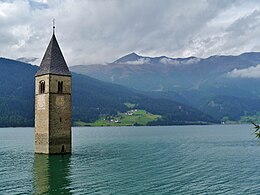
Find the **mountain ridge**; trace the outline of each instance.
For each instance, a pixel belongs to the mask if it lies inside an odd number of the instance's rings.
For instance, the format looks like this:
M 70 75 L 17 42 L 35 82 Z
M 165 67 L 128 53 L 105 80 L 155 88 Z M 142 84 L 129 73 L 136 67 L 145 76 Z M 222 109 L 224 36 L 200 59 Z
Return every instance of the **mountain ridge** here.
M 73 105 L 73 124 L 76 121 L 82 121 L 88 123 L 98 120 L 100 116 L 110 116 L 117 115 L 118 112 L 125 113 L 128 109 L 125 103 L 129 102 L 135 104 L 137 109 L 142 109 L 154 114 L 158 114 L 162 116 L 159 121 L 153 123 L 152 125 L 161 125 L 166 124 L 170 125 L 175 124 L 193 124 L 214 122 L 218 122 L 208 115 L 196 109 L 174 101 L 162 99 L 161 98 L 157 99 L 141 94 L 135 91 L 122 86 L 104 82 L 88 76 L 75 73 L 73 73 L 72 81 Z M 21 62 L 4 58 L 0 58 L 0 126 L 33 126 L 34 118 L 34 89 L 35 85 L 34 76 L 39 67 Z
M 157 92 L 156 96 L 167 97 L 167 99 L 174 100 L 178 96 L 189 101 L 189 105 L 201 110 L 208 114 L 212 113 L 212 108 L 207 106 L 210 101 L 219 96 L 225 97 L 246 98 L 241 103 L 241 107 L 245 108 L 245 100 L 250 108 L 250 99 L 259 99 L 260 95 L 260 88 L 257 88 L 259 78 L 243 78 L 238 74 L 230 74 L 236 70 L 245 71 L 250 70 L 260 64 L 260 52 L 247 52 L 237 55 L 217 55 L 204 58 L 189 57 L 187 58 L 170 58 L 162 56 L 160 57 L 146 57 L 133 54 L 130 56 L 135 56 L 130 63 L 127 57 L 125 63 L 111 63 L 105 66 L 94 65 L 92 66 L 71 66 L 72 71 L 91 76 L 100 80 L 122 85 L 137 90 L 144 91 L 148 93 Z M 219 120 L 227 115 L 231 118 L 238 119 L 236 115 L 231 116 L 229 111 L 221 114 L 217 114 Z M 234 110 L 231 104 L 228 109 Z M 174 96 L 168 95 L 171 93 L 177 94 Z M 240 107 L 237 111 L 240 113 Z M 216 109 L 215 112 L 221 112 Z M 126 59 L 123 57 L 118 59 Z

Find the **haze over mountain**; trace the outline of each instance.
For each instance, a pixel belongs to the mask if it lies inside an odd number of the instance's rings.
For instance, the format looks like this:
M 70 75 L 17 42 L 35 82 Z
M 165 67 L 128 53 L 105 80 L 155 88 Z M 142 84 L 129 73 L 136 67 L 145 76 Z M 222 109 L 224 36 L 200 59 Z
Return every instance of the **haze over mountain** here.
M 250 52 L 235 56 L 213 56 L 206 58 L 198 58 L 194 57 L 184 58 L 170 58 L 165 56 L 155 57 L 150 57 L 140 56 L 134 53 L 124 56 L 113 62 L 106 65 L 82 65 L 72 66 L 71 70 L 75 72 L 91 76 L 101 80 L 126 86 L 137 90 L 144 91 L 151 96 L 155 97 L 165 98 L 178 101 L 195 107 L 207 113 L 212 115 L 219 120 L 224 117 L 228 117 L 233 120 L 238 120 L 240 116 L 256 114 L 260 109 L 260 88 L 258 87 L 260 79 L 260 52 Z
M 136 92 L 125 87 L 97 80 L 84 75 L 73 73 L 72 81 L 73 105 L 73 122 L 80 120 L 84 122 L 92 122 L 98 119 L 101 115 L 110 116 L 115 115 L 119 112 L 126 112 L 128 109 L 125 103 L 131 103 L 136 105 L 134 109 L 142 109 L 154 114 L 157 114 L 162 116 L 158 121 L 154 121 L 150 125 L 192 124 L 199 123 L 218 122 L 211 117 L 198 110 L 174 101 L 162 99 L 155 99 Z M 34 76 L 39 66 L 34 66 L 29 64 L 13 60 L 2 58 L 0 58 L 0 126 L 33 126 L 34 122 Z

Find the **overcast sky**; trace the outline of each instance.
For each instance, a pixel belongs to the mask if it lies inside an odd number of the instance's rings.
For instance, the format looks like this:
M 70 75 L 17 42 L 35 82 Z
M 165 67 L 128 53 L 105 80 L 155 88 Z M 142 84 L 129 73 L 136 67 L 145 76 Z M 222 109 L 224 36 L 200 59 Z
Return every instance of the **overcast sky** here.
M 56 35 L 64 55 L 69 65 L 82 64 L 102 63 L 111 62 L 124 55 L 133 52 L 146 56 L 189 57 L 187 56 L 207 57 L 211 55 L 234 55 L 250 51 L 260 51 L 260 1 L 256 0 L 136 0 L 14 0 L 0 0 L 0 56 L 15 59 L 21 57 L 35 57 L 40 59 L 33 63 L 38 64 L 45 51 L 52 34 L 52 19 L 56 18 Z

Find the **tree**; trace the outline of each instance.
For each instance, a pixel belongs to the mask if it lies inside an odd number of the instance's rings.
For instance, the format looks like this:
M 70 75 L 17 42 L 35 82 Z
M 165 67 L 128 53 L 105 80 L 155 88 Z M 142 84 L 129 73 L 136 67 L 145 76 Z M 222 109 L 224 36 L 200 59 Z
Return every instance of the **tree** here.
M 252 123 L 254 126 L 255 132 L 255 136 L 258 138 L 260 138 L 260 125 L 256 124 L 253 122 Z

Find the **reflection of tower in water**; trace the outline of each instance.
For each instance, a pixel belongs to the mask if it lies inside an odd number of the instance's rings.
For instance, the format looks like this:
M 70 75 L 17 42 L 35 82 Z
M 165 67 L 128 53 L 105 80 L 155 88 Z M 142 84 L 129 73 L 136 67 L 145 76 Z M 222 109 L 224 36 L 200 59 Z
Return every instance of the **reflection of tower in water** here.
M 34 189 L 35 193 L 33 194 L 56 194 L 71 194 L 69 190 L 70 182 L 68 178 L 70 171 L 70 155 L 41 155 L 35 154 L 34 163 Z

